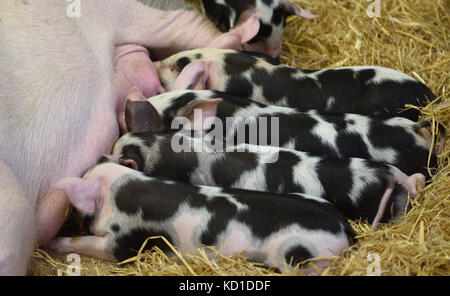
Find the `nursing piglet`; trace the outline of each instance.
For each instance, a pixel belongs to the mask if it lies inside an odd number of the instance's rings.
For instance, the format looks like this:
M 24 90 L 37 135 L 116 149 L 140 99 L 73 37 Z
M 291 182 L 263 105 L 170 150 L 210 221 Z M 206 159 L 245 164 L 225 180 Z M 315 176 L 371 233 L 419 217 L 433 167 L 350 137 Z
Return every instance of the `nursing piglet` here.
M 66 192 L 74 206 L 83 213 L 91 217 L 90 231 L 93 235 L 76 238 L 57 238 L 48 245 L 55 251 L 64 253 L 73 252 L 114 261 L 121 261 L 135 255 L 147 238 L 155 236 L 163 236 L 183 253 L 192 254 L 205 245 L 214 246 L 224 255 L 244 252 L 247 259 L 282 269 L 286 266 L 294 266 L 305 259 L 335 256 L 349 247 L 350 241 L 354 236 L 353 231 L 344 217 L 327 202 L 305 195 L 278 195 L 269 193 L 193 185 L 148 177 L 142 173 L 114 163 L 106 162 L 95 167 L 83 178 L 67 178 L 58 182 L 55 187 Z M 147 248 L 157 246 L 164 251 L 170 250 L 161 239 L 147 241 Z
M 229 143 L 240 144 L 244 143 L 251 144 L 277 146 L 320 155 L 328 155 L 340 158 L 358 157 L 393 165 L 408 175 L 417 173 L 428 174 L 426 169 L 430 147 L 420 133 L 426 123 L 419 124 L 402 117 L 395 117 L 388 119 L 380 119 L 362 115 L 346 113 L 341 115 L 321 113 L 316 111 L 301 112 L 293 108 L 264 105 L 221 92 L 204 90 L 202 91 L 175 91 L 152 97 L 145 101 L 132 101 L 133 97 L 144 98 L 135 92 L 130 93 L 126 105 L 126 118 L 129 123 L 129 131 L 152 131 L 184 129 L 204 130 Z M 436 157 L 432 154 L 430 166 L 436 165 Z
M 222 91 L 266 104 L 284 106 L 297 108 L 303 112 L 311 109 L 343 113 L 353 113 L 367 115 L 373 115 L 385 118 L 400 116 L 416 121 L 421 113 L 415 109 L 405 109 L 406 104 L 421 106 L 426 105 L 436 97 L 426 86 L 408 75 L 392 69 L 374 66 L 363 66 L 345 67 L 316 70 L 306 70 L 281 64 L 270 58 L 257 54 L 217 49 L 196 49 L 176 54 L 157 64 L 158 73 L 162 83 L 168 91 L 175 90 L 176 79 L 189 80 L 194 76 L 201 77 L 202 82 L 195 85 L 196 89 L 208 89 Z
M 286 25 L 287 16 L 296 15 L 309 19 L 318 17 L 312 14 L 308 11 L 301 8 L 297 5 L 287 0 L 242 0 L 236 1 L 202 0 L 202 4 L 205 15 L 209 18 L 220 28 L 224 31 L 228 31 L 232 28 L 242 23 L 246 22 L 249 18 L 256 17 L 258 22 L 254 23 L 256 34 L 247 43 L 243 44 L 244 49 L 246 50 L 264 53 L 274 58 L 278 57 L 281 51 L 283 32 Z
M 263 191 L 277 193 L 303 193 L 326 200 L 335 205 L 347 219 L 369 219 L 374 229 L 379 221 L 386 222 L 396 219 L 404 214 L 408 199 L 408 192 L 417 195 L 416 184 L 418 180 L 422 189 L 425 179 L 423 175 L 418 174 L 408 177 L 395 167 L 357 158 L 341 159 L 325 156 L 316 156 L 303 152 L 275 147 L 249 145 L 249 144 L 227 147 L 217 141 L 211 143 L 207 138 L 207 134 L 181 131 L 176 133 L 129 133 L 121 137 L 114 146 L 113 155 L 119 158 L 120 163 L 143 172 L 147 175 L 185 182 L 192 184 Z

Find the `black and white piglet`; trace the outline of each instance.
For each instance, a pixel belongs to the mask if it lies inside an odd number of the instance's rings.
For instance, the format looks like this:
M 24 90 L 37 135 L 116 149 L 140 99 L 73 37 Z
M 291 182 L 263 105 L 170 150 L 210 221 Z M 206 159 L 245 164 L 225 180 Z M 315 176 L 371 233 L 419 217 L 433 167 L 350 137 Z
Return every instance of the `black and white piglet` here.
M 357 157 L 393 165 L 408 175 L 417 173 L 428 174 L 427 167 L 429 152 L 429 144 L 420 134 L 429 132 L 422 125 L 405 118 L 397 117 L 382 119 L 356 114 L 326 114 L 315 111 L 301 112 L 293 108 L 264 105 L 221 92 L 205 90 L 201 91 L 178 91 L 170 92 L 144 100 L 143 96 L 135 89 L 128 97 L 125 116 L 129 131 L 156 131 L 180 129 L 193 129 L 207 131 L 228 142 L 275 146 L 308 152 L 318 155 L 328 155 L 340 158 Z M 436 166 L 436 158 L 434 154 L 430 157 L 430 167 Z M 199 115 L 195 121 L 196 113 Z
M 437 97 L 424 85 L 410 76 L 392 69 L 373 66 L 360 66 L 333 68 L 318 70 L 306 70 L 292 67 L 278 63 L 272 59 L 259 55 L 231 50 L 211 49 L 196 49 L 178 53 L 156 64 L 159 76 L 166 90 L 177 90 L 181 89 L 177 84 L 193 87 L 197 89 L 208 89 L 222 91 L 255 101 L 271 105 L 294 107 L 302 111 L 313 109 L 323 111 L 369 115 L 373 115 L 385 118 L 400 116 L 416 121 L 420 113 L 417 109 L 406 109 L 405 104 L 423 106 Z
M 218 27 L 224 31 L 228 31 L 232 28 L 246 22 L 249 18 L 256 17 L 257 21 L 252 23 L 253 29 L 255 33 L 249 41 L 243 44 L 244 49 L 252 51 L 264 53 L 275 58 L 279 56 L 281 49 L 283 33 L 286 23 L 286 18 L 291 15 L 296 15 L 310 19 L 317 17 L 308 11 L 301 8 L 297 5 L 287 0 L 202 0 L 202 4 L 205 15 L 213 21 Z
M 200 186 L 148 177 L 139 172 L 114 163 L 107 162 L 98 165 L 91 170 L 85 178 L 69 178 L 61 180 L 54 187 L 64 190 L 75 207 L 83 213 L 91 216 L 90 235 L 77 238 L 57 238 L 50 243 L 50 248 L 61 253 L 74 252 L 109 260 L 120 261 L 136 255 L 141 246 L 148 237 L 163 236 L 183 253 L 194 254 L 202 246 L 215 246 L 222 254 L 227 255 L 243 252 L 251 260 L 282 269 L 286 266 L 293 266 L 306 259 L 317 257 L 331 257 L 347 249 L 354 234 L 346 219 L 326 201 L 321 201 L 306 195 L 279 195 L 261 192 Z M 162 250 L 169 251 L 167 245 L 160 239 L 148 240 L 147 249 L 156 245 Z
M 149 132 L 124 134 L 116 143 L 113 149 L 113 155 L 119 158 L 120 163 L 143 172 L 147 175 L 199 185 L 246 189 L 277 193 L 303 193 L 326 200 L 334 205 L 349 219 L 367 219 L 372 222 L 372 229 L 376 227 L 378 221 L 385 222 L 398 218 L 404 214 L 408 199 L 408 192 L 417 195 L 416 184 L 417 180 L 423 188 L 425 177 L 419 173 L 409 177 L 395 167 L 357 158 L 341 159 L 325 156 L 314 156 L 309 153 L 275 147 L 250 145 L 246 144 L 232 147 L 224 147 L 222 143 L 208 141 L 207 134 L 182 131 L 175 133 L 155 133 Z

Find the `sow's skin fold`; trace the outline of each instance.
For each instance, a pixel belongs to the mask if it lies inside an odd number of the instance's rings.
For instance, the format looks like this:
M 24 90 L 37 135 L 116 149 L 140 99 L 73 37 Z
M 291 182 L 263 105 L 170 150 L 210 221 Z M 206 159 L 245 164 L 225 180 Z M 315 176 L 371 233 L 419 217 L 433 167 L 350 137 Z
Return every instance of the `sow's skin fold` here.
M 395 220 L 405 213 L 408 200 L 408 194 L 417 195 L 416 182 L 423 188 L 425 177 L 419 173 L 409 177 L 395 167 L 357 158 L 342 159 L 326 156 L 315 156 L 308 153 L 276 147 L 250 145 L 246 144 L 232 147 L 223 147 L 223 143 L 207 141 L 207 135 L 200 132 L 181 131 L 176 133 L 129 133 L 121 137 L 114 146 L 113 155 L 119 158 L 120 163 L 149 175 L 192 184 L 263 191 L 277 193 L 303 193 L 329 201 L 349 219 L 362 219 L 371 221 L 373 230 L 379 221 L 384 222 Z
M 385 118 L 400 116 L 417 121 L 420 111 L 413 109 L 406 109 L 405 104 L 425 106 L 436 97 L 426 86 L 410 76 L 393 69 L 374 66 L 360 66 L 310 70 L 301 69 L 282 64 L 272 58 L 260 54 L 208 48 L 210 49 L 196 49 L 178 53 L 156 64 L 160 79 L 167 91 L 175 90 L 175 82 L 179 79 L 187 79 L 182 76 L 198 69 L 192 62 L 201 62 L 205 63 L 207 70 L 202 73 L 204 84 L 196 89 L 208 89 L 221 91 L 240 96 L 247 99 L 271 105 L 276 105 L 297 108 L 303 112 L 311 109 L 344 113 L 353 113 L 367 115 L 373 115 Z
M 419 173 L 428 175 L 427 167 L 429 152 L 429 144 L 420 134 L 425 124 L 419 124 L 405 118 L 399 117 L 384 119 L 350 113 L 336 114 L 315 111 L 301 112 L 293 108 L 265 105 L 217 91 L 197 91 L 183 90 L 170 92 L 150 98 L 146 101 L 136 102 L 127 99 L 126 110 L 136 106 L 142 113 L 135 110 L 126 116 L 126 120 L 130 122 L 134 121 L 135 127 L 128 131 L 167 131 L 180 128 L 202 130 L 212 134 L 221 135 L 227 143 L 240 144 L 272 145 L 319 155 L 327 155 L 339 158 L 349 158 L 356 157 L 393 165 L 408 175 Z M 259 137 L 252 137 L 246 134 L 248 125 L 256 135 L 267 134 L 267 141 L 261 142 Z M 152 118 L 155 124 L 148 125 L 138 122 L 144 118 Z M 432 154 L 430 164 L 431 169 L 436 165 L 436 155 Z M 195 121 L 196 111 L 201 113 Z M 177 117 L 181 120 L 173 121 Z
M 347 249 L 354 238 L 354 232 L 344 217 L 327 202 L 316 198 L 301 194 L 291 195 L 279 195 L 270 193 L 213 187 L 200 186 L 148 177 L 142 173 L 111 162 L 104 162 L 93 168 L 84 179 L 80 178 L 63 179 L 54 186 L 65 191 L 75 207 L 83 213 L 92 217 L 90 228 L 92 235 L 75 238 L 57 238 L 50 243 L 50 248 L 61 253 L 74 252 L 107 260 L 120 261 L 134 256 L 146 239 L 153 236 L 164 236 L 184 254 L 193 254 L 204 245 L 215 246 L 225 255 L 240 253 L 244 251 L 249 260 L 258 262 L 284 270 L 286 261 L 289 268 L 304 260 L 316 257 L 330 257 L 340 253 Z M 164 251 L 170 250 L 162 240 L 148 240 L 147 249 L 156 245 Z M 328 262 L 321 262 L 323 268 Z
M 1 0 L 0 16 L 0 133 L 5 140 L 0 141 L 0 206 L 0 218 L 0 275 L 25 274 L 27 264 L 34 245 L 44 246 L 57 232 L 64 222 L 68 204 L 67 197 L 60 191 L 49 191 L 50 186 L 63 177 L 78 177 L 95 164 L 103 154 L 108 153 L 119 136 L 117 116 L 122 110 L 127 95 L 132 86 L 137 85 L 145 96 L 151 96 L 163 91 L 149 56 L 153 59 L 159 59 L 189 48 L 205 47 L 212 43 L 226 45 L 227 34 L 221 34 L 207 18 L 194 11 L 174 11 L 168 12 L 152 9 L 132 0 L 115 0 L 101 1 L 93 0 L 73 1 L 51 0 L 42 1 L 34 0 L 21 1 Z M 71 9 L 80 3 L 78 17 Z

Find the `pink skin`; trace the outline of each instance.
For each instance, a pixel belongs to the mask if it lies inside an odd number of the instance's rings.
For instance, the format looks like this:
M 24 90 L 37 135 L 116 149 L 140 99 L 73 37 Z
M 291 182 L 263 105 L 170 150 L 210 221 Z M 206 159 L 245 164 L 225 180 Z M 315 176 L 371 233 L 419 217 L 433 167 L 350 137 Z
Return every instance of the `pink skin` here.
M 144 96 L 149 97 L 166 92 L 162 86 L 155 67 L 148 55 L 148 51 L 144 47 L 136 45 L 124 45 L 116 48 L 113 65 L 115 73 L 114 80 L 117 90 L 118 107 L 122 107 L 127 95 L 134 86 L 140 89 Z M 117 113 L 119 114 L 124 109 L 119 108 Z
M 209 77 L 209 63 L 201 61 L 195 61 L 186 66 L 180 73 L 175 83 L 175 90 L 187 90 L 185 89 L 201 90 L 206 89 Z
M 186 66 L 180 73 L 175 82 L 174 90 L 180 90 L 191 89 L 198 90 L 213 89 L 217 79 L 217 75 L 215 69 L 214 62 L 196 61 Z M 160 68 L 160 63 L 155 66 Z
M 106 251 L 107 247 L 108 240 L 108 236 L 83 236 L 75 238 L 65 237 L 60 237 L 53 240 L 49 243 L 49 248 L 59 253 L 69 253 L 73 252 L 105 260 L 115 261 L 114 257 Z
M 23 239 L 36 224 L 36 245 L 43 246 L 51 240 L 64 222 L 69 204 L 68 198 L 61 190 L 49 188 L 63 177 L 79 176 L 94 165 L 103 154 L 108 154 L 119 135 L 117 116 L 130 89 L 135 85 L 146 95 L 163 92 L 145 48 L 150 48 L 152 57 L 158 59 L 190 48 L 205 47 L 212 42 L 235 48 L 237 44 L 229 44 L 220 40 L 227 39 L 204 17 L 193 11 L 174 11 L 168 12 L 152 9 L 135 1 L 125 0 L 98 1 L 94 0 L 83 0 L 80 19 L 66 16 L 67 2 L 57 0 L 49 0 L 46 6 L 29 3 L 12 4 L 13 0 L 7 0 L 7 6 L 0 11 L 1 24 L 0 34 L 10 41 L 0 45 L 0 64 L 4 65 L 4 74 L 0 78 L 0 133 L 9 140 L 0 142 L 1 163 L 6 167 L 0 166 L 0 202 L 18 198 L 13 192 L 23 192 L 25 199 L 34 210 L 34 223 L 17 223 L 1 229 L 0 245 L 6 246 L 0 252 L 0 274 L 23 273 L 34 243 Z M 5 191 L 6 182 L 2 177 L 11 171 L 17 181 L 16 190 Z M 28 215 L 26 207 L 7 209 L 12 213 L 23 211 L 17 216 Z M 32 25 L 18 25 L 22 19 L 28 19 Z M 16 250 L 26 250 L 15 256 Z M 6 265 L 12 268 L 3 269 Z

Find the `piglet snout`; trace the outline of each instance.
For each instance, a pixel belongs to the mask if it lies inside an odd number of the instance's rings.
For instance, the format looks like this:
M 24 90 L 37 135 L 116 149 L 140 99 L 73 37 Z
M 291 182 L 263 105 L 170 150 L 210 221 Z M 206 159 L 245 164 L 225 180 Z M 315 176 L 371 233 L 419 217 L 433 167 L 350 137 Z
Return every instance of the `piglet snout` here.
M 279 59 L 280 54 L 281 50 L 278 48 L 272 48 L 274 49 L 270 49 L 265 52 L 265 54 L 266 54 L 272 57 L 272 58 Z

